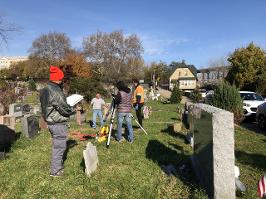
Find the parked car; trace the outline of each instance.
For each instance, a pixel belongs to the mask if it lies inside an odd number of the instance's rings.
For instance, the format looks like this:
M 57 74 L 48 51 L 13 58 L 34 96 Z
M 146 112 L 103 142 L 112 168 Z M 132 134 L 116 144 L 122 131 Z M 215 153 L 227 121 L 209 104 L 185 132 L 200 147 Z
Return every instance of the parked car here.
M 256 118 L 259 128 L 264 130 L 265 128 L 266 130 L 266 102 L 264 102 L 264 103 L 258 106 L 256 114 Z
M 244 114 L 245 117 L 254 116 L 256 115 L 257 107 L 265 102 L 264 98 L 260 95 L 256 94 L 255 92 L 245 91 L 240 91 L 240 95 L 243 100 L 243 104 Z
M 207 91 L 204 99 L 204 103 L 209 104 L 211 101 L 214 94 L 214 90 L 211 90 Z
M 199 89 L 199 91 L 201 95 L 202 98 L 204 99 L 206 97 L 206 93 L 207 93 L 205 89 Z

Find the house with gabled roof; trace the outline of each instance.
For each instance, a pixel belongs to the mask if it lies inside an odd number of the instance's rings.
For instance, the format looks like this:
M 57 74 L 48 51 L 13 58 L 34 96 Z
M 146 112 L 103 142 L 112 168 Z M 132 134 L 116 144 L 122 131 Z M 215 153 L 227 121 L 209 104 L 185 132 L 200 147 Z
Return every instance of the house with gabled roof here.
M 179 63 L 176 69 L 172 74 L 169 79 L 169 89 L 172 90 L 174 86 L 174 85 L 178 85 L 178 88 L 181 90 L 186 91 L 190 91 L 195 89 L 197 85 L 197 70 L 195 66 L 193 65 L 186 65 L 184 61 L 181 62 L 183 63 Z

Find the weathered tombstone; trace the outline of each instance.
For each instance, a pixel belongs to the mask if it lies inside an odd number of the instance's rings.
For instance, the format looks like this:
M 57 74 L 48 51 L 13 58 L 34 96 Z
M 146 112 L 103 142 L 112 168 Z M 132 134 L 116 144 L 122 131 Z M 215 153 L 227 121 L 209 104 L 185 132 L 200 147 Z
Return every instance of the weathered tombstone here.
M 175 122 L 173 125 L 173 131 L 176 132 L 181 132 L 182 128 L 182 123 L 180 122 Z
M 12 116 L 18 117 L 22 117 L 23 115 L 22 111 L 23 105 L 18 103 L 13 103 L 15 104 L 10 104 L 9 107 L 9 115 Z
M 83 155 L 85 163 L 85 173 L 86 173 L 89 178 L 93 172 L 96 171 L 98 163 L 99 163 L 97 153 L 96 146 L 95 146 L 90 142 L 88 142 L 86 148 L 83 152 Z
M 22 133 L 24 133 L 26 137 L 30 138 L 34 138 L 38 134 L 39 130 L 39 118 L 37 116 L 33 115 L 26 115 L 21 119 L 22 127 Z
M 34 105 L 33 108 L 33 114 L 38 115 L 42 114 L 41 113 L 41 110 L 40 105 Z
M 150 111 L 148 106 L 144 106 L 143 109 L 143 113 L 144 119 L 149 119 Z
M 192 163 L 198 177 L 203 187 L 205 187 L 210 198 L 219 199 L 235 199 L 235 173 L 234 169 L 235 164 L 234 147 L 234 121 L 233 114 L 224 110 L 204 104 L 196 104 L 191 106 L 190 115 L 191 113 L 190 129 L 193 129 L 193 137 L 194 147 L 193 145 L 194 152 L 192 158 Z
M 111 107 L 111 103 L 106 103 L 104 107 L 103 108 L 103 116 L 105 119 L 105 117 L 110 109 Z M 106 120 L 110 120 L 111 116 L 111 114 L 109 114 L 107 118 L 106 119 Z
M 7 115 L 3 115 L 5 116 L 0 116 L 0 124 L 5 125 L 11 129 L 13 129 L 14 131 L 15 127 L 15 117 L 13 116 Z

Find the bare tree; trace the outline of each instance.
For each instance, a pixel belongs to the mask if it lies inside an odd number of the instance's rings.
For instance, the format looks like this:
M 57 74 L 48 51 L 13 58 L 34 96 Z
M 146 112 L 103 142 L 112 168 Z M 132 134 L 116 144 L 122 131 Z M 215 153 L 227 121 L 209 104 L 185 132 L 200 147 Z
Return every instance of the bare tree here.
M 225 66 L 229 66 L 229 62 L 227 61 L 227 57 L 219 57 L 221 58 L 213 59 L 210 60 L 208 66 L 209 64 L 209 68 L 221 67 Z
M 137 72 L 143 63 L 141 54 L 143 53 L 143 48 L 141 43 L 137 35 L 133 34 L 125 37 L 122 31 L 115 31 L 110 33 L 106 33 L 99 31 L 97 33 L 84 38 L 83 41 L 83 46 L 84 52 L 90 62 L 92 63 L 94 72 L 101 77 L 105 77 L 105 79 L 111 81 L 111 80 L 126 79 L 131 75 L 134 70 Z
M 67 53 L 69 52 L 71 48 L 71 44 L 70 40 L 66 35 L 65 33 L 51 32 L 47 33 L 49 34 L 44 34 L 39 37 L 33 41 L 32 46 L 30 49 L 31 57 L 37 57 L 43 59 L 47 61 L 47 64 L 52 63 L 57 63 L 62 61 Z
M 0 14 L 0 47 L 4 42 L 6 45 L 9 38 L 10 33 L 13 32 L 18 31 L 20 28 L 16 25 L 12 23 L 5 22 L 4 18 Z

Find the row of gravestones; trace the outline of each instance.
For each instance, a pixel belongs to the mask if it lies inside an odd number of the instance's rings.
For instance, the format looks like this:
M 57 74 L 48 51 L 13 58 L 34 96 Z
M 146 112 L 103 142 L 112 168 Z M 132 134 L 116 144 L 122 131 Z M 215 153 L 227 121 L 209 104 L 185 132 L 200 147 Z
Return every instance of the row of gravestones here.
M 21 121 L 22 131 L 22 132 L 26 137 L 31 138 L 35 137 L 38 134 L 39 130 L 40 107 L 40 106 L 37 105 L 33 106 L 26 104 L 14 103 L 16 104 L 10 104 L 9 109 L 9 114 L 7 115 L 2 115 L 1 110 L 1 105 L 0 108 L 0 159 L 3 159 L 5 156 L 5 151 L 9 149 L 11 145 L 15 140 L 16 136 L 15 131 L 15 126 L 17 121 Z

